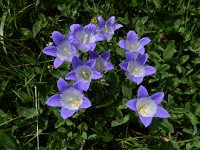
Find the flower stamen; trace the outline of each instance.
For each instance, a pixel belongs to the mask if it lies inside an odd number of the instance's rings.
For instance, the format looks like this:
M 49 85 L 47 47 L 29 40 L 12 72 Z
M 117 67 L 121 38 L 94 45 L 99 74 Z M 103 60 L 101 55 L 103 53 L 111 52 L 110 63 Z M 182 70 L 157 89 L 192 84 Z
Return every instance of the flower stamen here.
M 63 48 L 65 49 L 63 50 L 69 54 L 73 53 L 67 48 Z
M 86 71 L 83 71 L 82 74 L 81 74 L 83 79 L 85 80 L 89 80 L 90 76 L 87 72 L 86 74 Z
M 85 34 L 83 40 L 83 44 L 86 44 L 88 40 L 89 36 L 88 34 Z

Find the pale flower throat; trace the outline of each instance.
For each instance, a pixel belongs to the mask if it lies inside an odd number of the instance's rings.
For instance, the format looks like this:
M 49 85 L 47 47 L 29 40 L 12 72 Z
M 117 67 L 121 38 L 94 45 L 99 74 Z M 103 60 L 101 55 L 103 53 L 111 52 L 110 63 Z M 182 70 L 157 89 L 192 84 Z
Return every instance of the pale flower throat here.
M 144 117 L 154 117 L 152 116 L 156 113 L 157 107 L 156 103 L 148 97 L 143 97 L 145 98 L 141 98 L 137 99 L 136 107 L 140 115 L 142 115 Z
M 76 89 L 72 87 L 68 89 L 61 94 L 61 106 L 67 109 L 72 110 L 77 110 L 80 105 L 81 105 L 83 101 L 82 102 L 83 95 Z

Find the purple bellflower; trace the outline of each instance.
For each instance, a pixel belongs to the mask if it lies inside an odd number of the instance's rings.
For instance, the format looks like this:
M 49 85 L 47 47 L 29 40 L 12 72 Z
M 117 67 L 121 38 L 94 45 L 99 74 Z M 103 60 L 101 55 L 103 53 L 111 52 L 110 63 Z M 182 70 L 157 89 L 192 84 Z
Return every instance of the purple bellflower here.
M 78 56 L 78 53 L 73 45 L 73 44 L 70 43 L 68 35 L 67 37 L 65 36 L 61 33 L 57 31 L 54 31 L 52 34 L 52 38 L 55 45 L 56 46 L 50 46 L 46 47 L 43 49 L 43 53 L 44 53 L 51 56 L 56 57 L 54 61 L 54 67 L 57 68 L 64 62 L 72 62 L 72 58 L 75 56 Z
M 109 62 L 108 61 L 109 57 L 110 59 L 110 52 L 108 51 L 103 52 L 101 55 L 98 55 L 96 52 L 92 51 L 90 53 L 90 57 L 91 59 L 95 59 L 96 61 L 94 68 L 96 70 L 100 72 L 109 70 L 114 69 L 114 66 Z
M 132 53 L 128 52 L 127 51 L 126 56 L 127 62 L 123 62 L 118 65 L 122 68 L 120 69 L 122 69 L 126 71 L 127 78 L 130 80 L 131 80 L 136 83 L 139 84 L 142 82 L 144 77 L 148 75 L 150 75 L 156 72 L 156 69 L 154 67 L 150 66 L 146 66 L 145 64 L 148 58 L 148 55 L 146 54 L 142 55 L 138 55 L 136 58 Z
M 57 107 L 61 107 L 61 116 L 65 119 L 72 116 L 74 113 L 80 109 L 84 108 L 88 108 L 92 105 L 91 104 L 90 100 L 86 97 L 84 95 L 81 89 L 79 89 L 79 87 L 77 83 L 76 83 L 72 86 L 69 85 L 64 79 L 60 78 L 59 79 L 57 82 L 57 84 L 60 94 L 56 94 L 47 99 L 46 103 L 48 106 Z
M 141 85 L 138 90 L 137 97 L 136 99 L 129 100 L 126 104 L 127 107 L 132 110 L 138 113 L 141 121 L 144 125 L 146 127 L 147 127 L 151 124 L 153 117 L 163 118 L 167 118 L 170 117 L 170 116 L 167 110 L 166 110 L 160 106 L 159 105 L 163 99 L 164 95 L 164 93 L 163 92 L 159 92 L 154 94 L 150 96 L 149 95 L 147 89 Z
M 127 34 L 127 36 L 126 40 L 120 40 L 119 42 L 119 46 L 129 52 L 133 52 L 141 54 L 144 54 L 145 50 L 144 46 L 148 44 L 151 40 L 147 37 L 141 38 L 143 39 L 138 40 L 138 38 L 137 34 L 133 31 L 129 31 Z
M 110 17 L 106 22 L 102 17 L 101 15 L 99 18 L 98 16 L 99 25 L 100 33 L 103 34 L 104 39 L 107 40 L 108 43 L 112 38 L 114 34 L 114 31 L 122 27 L 122 25 L 120 24 L 115 24 L 115 16 Z
M 71 34 L 70 39 L 72 43 L 76 44 L 78 48 L 81 52 L 94 51 L 95 47 L 96 47 L 96 43 L 95 42 L 104 40 L 101 34 L 97 34 L 97 30 L 98 30 L 97 26 L 94 24 L 91 23 L 83 27 L 82 26 L 78 24 L 74 24 L 70 26 Z
M 78 57 L 74 57 L 72 61 L 73 68 L 74 70 L 70 72 L 66 75 L 66 79 L 69 80 L 73 80 L 77 82 L 78 85 L 79 83 L 80 89 L 81 89 L 85 91 L 87 91 L 89 89 L 90 83 L 92 79 L 98 79 L 102 77 L 101 73 L 95 70 L 94 71 L 95 62 L 97 62 L 93 59 L 90 60 L 86 62 L 85 63 L 81 61 Z

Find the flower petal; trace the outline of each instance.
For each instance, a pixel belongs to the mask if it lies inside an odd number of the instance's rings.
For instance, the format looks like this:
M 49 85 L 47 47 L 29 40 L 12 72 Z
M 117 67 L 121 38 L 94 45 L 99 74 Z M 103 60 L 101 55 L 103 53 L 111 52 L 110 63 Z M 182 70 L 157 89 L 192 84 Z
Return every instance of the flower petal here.
M 95 24 L 89 23 L 91 24 L 89 24 L 85 26 L 84 27 L 83 29 L 86 33 L 91 34 L 91 33 L 95 34 L 98 28 L 97 27 Z
M 47 99 L 46 104 L 49 106 L 56 107 L 60 107 L 61 105 L 60 95 L 58 94 L 56 94 Z
M 96 43 L 93 43 L 89 44 L 84 44 L 83 46 L 86 50 L 87 52 L 87 50 L 94 51 L 95 47 L 96 47 Z
M 79 81 L 76 81 L 73 85 L 74 88 L 78 90 L 82 93 L 83 93 L 83 89 L 81 87 L 82 81 L 78 80 Z
M 128 62 L 123 62 L 119 64 L 120 68 L 126 71 L 127 70 Z
M 110 57 L 110 52 L 108 51 L 106 51 L 101 54 L 101 58 L 105 59 L 103 60 L 108 60 Z
M 91 102 L 90 101 L 87 97 L 83 97 L 83 103 L 78 107 L 81 108 L 89 108 L 91 106 Z
M 71 80 L 76 81 L 76 76 L 74 71 L 72 71 L 68 73 L 65 78 L 67 80 Z
M 57 55 L 56 56 L 57 48 L 54 46 L 47 46 L 49 47 L 45 47 L 42 52 L 47 55 L 56 57 Z
M 54 43 L 56 44 L 54 45 L 58 45 L 62 43 L 63 41 L 67 39 L 67 37 L 66 37 L 61 33 L 57 31 L 54 31 L 52 34 L 52 38 Z
M 151 38 L 145 37 L 141 39 L 140 39 L 139 43 L 143 46 L 148 45 L 146 44 L 150 43 L 151 40 L 149 39 Z
M 113 26 L 115 23 L 115 16 L 111 16 L 108 20 L 107 23 L 109 26 Z
M 139 116 L 139 117 L 144 126 L 147 127 L 151 124 L 152 120 L 152 117 L 144 117 L 140 115 Z
M 116 30 L 124 26 L 120 24 L 116 24 L 118 25 L 115 25 L 114 30 Z
M 93 59 L 98 58 L 100 56 L 94 51 L 90 51 L 89 54 L 90 54 L 90 58 Z
M 150 66 L 145 66 L 144 69 L 145 73 L 144 74 L 145 76 L 154 74 L 156 71 L 156 69 L 154 67 Z
M 150 97 L 155 103 L 159 105 L 163 99 L 164 97 L 164 93 L 163 92 L 160 92 L 156 93 L 150 96 Z
M 61 115 L 63 119 L 66 119 L 72 116 L 76 111 L 77 110 L 70 110 L 63 108 L 61 108 Z
M 107 40 L 107 42 L 110 42 L 111 38 L 112 40 L 113 34 L 108 34 L 110 33 L 104 35 L 107 35 L 105 36 Z
M 70 86 L 63 78 L 59 78 L 58 82 L 57 80 L 57 85 L 60 92 L 62 92 L 69 88 Z
M 88 67 L 94 68 L 96 61 L 97 60 L 92 59 L 90 61 L 89 59 L 86 63 L 85 61 L 85 65 L 90 66 Z
M 167 110 L 159 106 L 157 107 L 157 111 L 154 115 L 154 117 L 163 118 L 169 118 L 170 116 Z
M 138 51 L 136 52 L 142 55 L 145 53 L 145 48 L 142 48 Z
M 75 69 L 79 66 L 84 65 L 84 64 L 81 59 L 77 58 L 79 57 L 74 56 L 72 60 L 72 64 L 74 69 Z
M 148 54 L 143 54 L 145 55 L 138 55 L 137 60 L 137 62 L 141 64 L 142 65 L 144 65 L 146 62 L 148 58 Z
M 80 88 L 85 91 L 87 91 L 88 90 L 90 85 L 90 81 L 86 82 L 82 81 L 81 85 L 80 83 Z
M 109 62 L 107 62 L 105 68 L 104 69 L 105 71 L 114 69 L 114 66 Z
M 137 100 L 133 99 L 131 100 L 129 100 L 125 105 L 130 109 L 137 112 L 136 104 Z
M 129 61 L 133 61 L 135 59 L 134 54 L 130 52 L 126 52 L 126 60 Z
M 105 24 L 106 23 L 102 16 L 99 16 L 98 19 L 100 28 L 101 26 L 102 28 Z
M 141 84 L 138 90 L 137 97 L 140 98 L 144 97 L 148 97 L 149 95 L 147 89 L 143 86 Z
M 132 82 L 133 80 L 138 86 L 141 82 L 142 84 L 143 78 L 144 77 L 131 77 Z
M 100 33 L 95 35 L 95 40 L 96 42 L 101 41 L 107 40 L 105 39 L 103 34 Z
M 121 48 L 127 50 L 126 44 L 125 40 L 120 40 L 118 44 Z
M 92 79 L 98 79 L 102 78 L 102 74 L 101 73 L 97 71 L 93 71 L 93 75 Z
M 134 32 L 136 31 L 129 31 L 127 35 L 127 40 L 130 41 L 138 41 L 138 37 L 136 33 Z
M 57 57 L 54 61 L 54 67 L 57 69 L 61 64 L 62 66 L 63 61 L 59 58 Z
M 79 24 L 72 24 L 70 27 L 70 31 L 73 33 L 79 30 L 82 30 L 82 26 Z

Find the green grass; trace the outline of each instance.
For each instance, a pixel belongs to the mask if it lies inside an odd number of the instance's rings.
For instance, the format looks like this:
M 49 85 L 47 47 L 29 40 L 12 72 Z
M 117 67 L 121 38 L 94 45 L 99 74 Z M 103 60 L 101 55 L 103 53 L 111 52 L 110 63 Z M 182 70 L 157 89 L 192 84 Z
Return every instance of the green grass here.
M 66 149 L 92 149 L 96 150 L 103 149 L 139 149 L 144 150 L 149 149 L 153 150 L 166 149 L 194 150 L 200 149 L 200 132 L 199 128 L 200 114 L 200 39 L 200 6 L 198 0 L 148 0 L 144 1 L 134 0 L 127 2 L 119 0 L 109 0 L 105 1 L 90 0 L 70 1 L 66 0 L 54 1 L 53 0 L 43 1 L 38 0 L 32 1 L 25 0 L 11 1 L 0 0 L 0 57 L 0 149 L 10 150 L 13 149 L 19 150 L 36 149 L 53 149 L 57 150 Z M 92 101 L 93 106 L 85 110 L 81 110 L 72 117 L 68 119 L 64 120 L 60 117 L 59 108 L 54 108 L 48 107 L 45 103 L 48 97 L 58 92 L 56 84 L 58 77 L 64 77 L 71 70 L 71 66 L 64 64 L 58 69 L 53 68 L 53 58 L 43 54 L 42 50 L 48 43 L 52 41 L 50 36 L 53 31 L 60 31 L 66 35 L 69 30 L 69 26 L 74 23 L 85 25 L 89 23 L 91 19 L 102 15 L 105 19 L 115 15 L 117 22 L 123 24 L 123 28 L 117 30 L 111 42 L 98 43 L 95 51 L 101 52 L 106 49 L 111 52 L 111 61 L 115 66 L 114 70 L 105 73 L 103 78 L 92 82 L 90 89 L 86 94 L 88 98 Z M 123 71 L 119 68 L 118 64 L 125 59 L 124 53 L 117 44 L 120 39 L 125 38 L 128 30 L 135 30 L 140 37 L 148 36 L 153 41 L 145 48 L 149 56 L 148 64 L 154 66 L 157 70 L 156 74 L 146 77 L 142 83 L 148 90 L 150 94 L 160 91 L 165 92 L 165 98 L 162 104 L 170 113 L 171 117 L 168 119 L 158 119 L 154 118 L 153 122 L 149 128 L 145 128 L 140 122 L 137 116 L 123 104 L 129 99 L 136 97 L 138 86 L 127 80 Z M 88 58 L 88 54 L 84 54 L 84 60 Z

